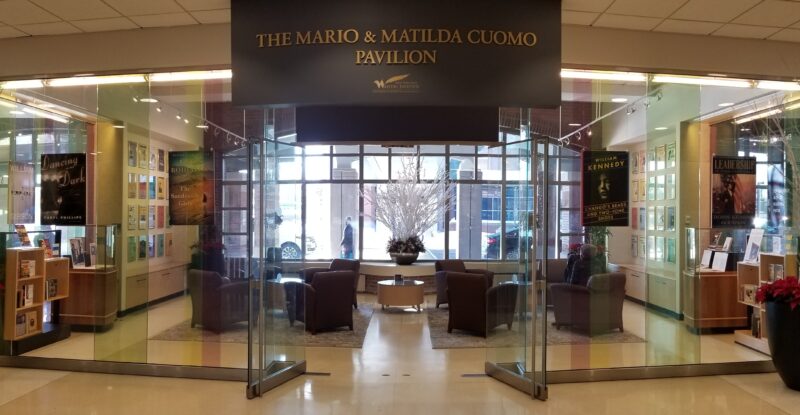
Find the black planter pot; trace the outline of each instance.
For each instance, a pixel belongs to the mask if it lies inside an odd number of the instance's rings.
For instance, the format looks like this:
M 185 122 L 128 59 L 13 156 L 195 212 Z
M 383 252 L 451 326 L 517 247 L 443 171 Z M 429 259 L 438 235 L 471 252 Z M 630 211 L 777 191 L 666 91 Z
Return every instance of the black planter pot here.
M 418 259 L 418 253 L 390 253 L 391 258 L 394 260 L 397 265 L 410 265 Z
M 768 341 L 772 359 L 777 371 L 788 388 L 800 391 L 800 306 L 792 310 L 788 303 L 766 302 Z

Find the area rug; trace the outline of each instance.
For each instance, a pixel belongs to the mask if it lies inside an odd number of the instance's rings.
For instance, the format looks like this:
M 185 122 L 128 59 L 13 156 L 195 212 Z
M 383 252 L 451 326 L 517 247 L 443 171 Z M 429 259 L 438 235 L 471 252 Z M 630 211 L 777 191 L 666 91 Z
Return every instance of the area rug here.
M 330 331 L 322 331 L 314 335 L 305 331 L 303 322 L 295 322 L 294 326 L 290 326 L 288 320 L 281 315 L 271 317 L 266 328 L 266 344 L 290 346 L 325 347 L 361 348 L 374 311 L 370 304 L 360 304 L 358 309 L 353 311 L 354 328 L 351 332 L 346 326 Z M 149 340 L 176 341 L 213 342 L 224 343 L 247 343 L 248 339 L 247 323 L 240 323 L 219 334 L 197 327 L 191 329 L 189 319 L 155 335 Z
M 490 331 L 488 338 L 484 338 L 466 331 L 455 330 L 451 333 L 447 332 L 449 312 L 446 308 L 428 308 L 427 312 L 431 342 L 434 349 L 459 348 L 515 347 L 523 344 L 522 339 L 523 334 L 519 332 L 520 326 L 519 321 L 515 321 L 512 326 L 512 330 L 508 330 L 504 324 Z M 549 311 L 548 316 L 547 345 L 589 344 L 630 343 L 646 342 L 642 338 L 627 332 L 612 332 L 591 337 L 565 328 L 557 330 L 549 324 L 554 321 L 553 313 Z M 530 344 L 531 334 L 527 333 L 528 340 L 527 344 Z

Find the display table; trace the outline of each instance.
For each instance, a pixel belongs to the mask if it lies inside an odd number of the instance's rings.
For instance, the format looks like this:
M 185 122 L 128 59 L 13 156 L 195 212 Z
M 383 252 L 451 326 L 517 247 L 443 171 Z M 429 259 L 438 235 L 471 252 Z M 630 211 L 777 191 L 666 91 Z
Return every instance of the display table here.
M 397 265 L 389 262 L 383 263 L 372 263 L 366 262 L 360 264 L 360 273 L 364 275 L 365 283 L 364 292 L 376 294 L 378 291 L 378 282 L 384 280 L 391 278 L 399 274 L 406 278 L 410 278 L 422 282 L 424 293 L 435 293 L 436 289 L 434 276 L 435 272 L 434 263 L 430 262 L 426 263 L 417 263 L 410 265 Z
M 747 311 L 746 306 L 737 302 L 737 275 L 736 271 L 724 272 L 715 271 L 708 269 L 699 269 L 695 272 L 685 270 L 683 277 L 684 319 L 689 326 L 695 329 L 726 328 L 744 327 L 748 325 Z
M 389 280 L 385 280 L 377 282 L 377 294 L 378 302 L 384 309 L 389 306 L 413 306 L 419 313 L 421 310 L 421 306 L 424 301 L 424 292 L 423 288 L 424 284 L 422 281 L 414 280 L 405 280 L 401 281 Z
M 74 330 L 105 331 L 111 328 L 117 316 L 118 306 L 118 284 L 116 267 L 77 267 L 69 270 L 70 297 L 64 299 L 60 312 L 61 323 L 72 324 Z

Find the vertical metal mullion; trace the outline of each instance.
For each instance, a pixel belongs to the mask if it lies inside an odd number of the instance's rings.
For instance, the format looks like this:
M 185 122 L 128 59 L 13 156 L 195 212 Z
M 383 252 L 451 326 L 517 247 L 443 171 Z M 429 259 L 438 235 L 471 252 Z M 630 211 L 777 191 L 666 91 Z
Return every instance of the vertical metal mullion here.
M 362 196 L 364 193 L 364 145 L 359 145 L 359 171 L 358 186 L 359 190 L 358 223 L 358 260 L 364 260 L 363 256 L 364 226 L 364 201 Z
M 451 206 L 454 203 L 453 196 L 445 202 L 444 223 L 444 259 L 449 259 L 449 223 Z M 446 171 L 445 180 L 446 192 L 449 191 L 451 186 L 453 186 L 450 176 L 450 145 L 445 145 L 445 167 Z

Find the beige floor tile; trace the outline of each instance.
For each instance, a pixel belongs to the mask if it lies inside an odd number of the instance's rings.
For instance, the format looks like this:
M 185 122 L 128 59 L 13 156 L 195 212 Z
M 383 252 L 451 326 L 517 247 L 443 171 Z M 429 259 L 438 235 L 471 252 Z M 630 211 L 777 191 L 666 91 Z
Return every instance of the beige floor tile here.
M 43 370 L 26 370 L 0 367 L 0 405 L 4 404 L 20 397 L 46 385 L 69 374 L 68 372 L 64 372 Z
M 724 376 L 721 378 L 768 403 L 781 409 L 790 414 L 796 415 L 800 414 L 800 392 L 791 390 L 784 385 L 778 375 L 774 374 L 758 374 L 752 375 Z

